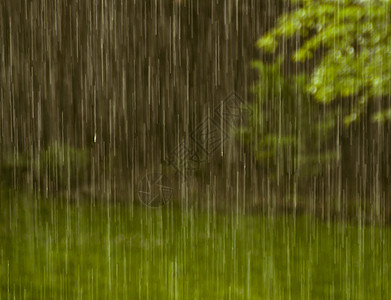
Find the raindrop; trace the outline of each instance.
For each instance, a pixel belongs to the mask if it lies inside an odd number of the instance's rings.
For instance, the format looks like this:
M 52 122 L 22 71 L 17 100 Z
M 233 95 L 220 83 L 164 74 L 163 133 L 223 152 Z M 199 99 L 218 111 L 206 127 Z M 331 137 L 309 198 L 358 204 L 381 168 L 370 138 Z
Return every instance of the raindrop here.
M 390 76 L 391 62 L 388 30 L 391 5 L 386 1 L 274 1 L 236 0 L 30 1 L 14 0 L 0 3 L 0 299 L 364 299 L 390 299 L 391 224 L 391 125 Z M 300 62 L 290 60 L 296 52 Z

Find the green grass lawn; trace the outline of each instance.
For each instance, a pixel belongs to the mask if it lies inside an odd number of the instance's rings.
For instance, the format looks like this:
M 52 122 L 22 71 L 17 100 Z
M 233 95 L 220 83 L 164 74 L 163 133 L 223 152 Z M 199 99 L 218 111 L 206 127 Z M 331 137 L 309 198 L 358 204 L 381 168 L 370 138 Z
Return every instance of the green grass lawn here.
M 0 299 L 275 299 L 322 299 L 326 298 L 345 299 L 391 299 L 391 228 L 339 223 L 326 223 L 309 216 L 288 216 L 272 217 L 239 215 L 235 213 L 219 213 L 205 211 L 183 210 L 171 206 L 155 209 L 130 204 L 69 204 L 57 199 L 40 199 L 26 195 L 2 192 L 0 202 Z

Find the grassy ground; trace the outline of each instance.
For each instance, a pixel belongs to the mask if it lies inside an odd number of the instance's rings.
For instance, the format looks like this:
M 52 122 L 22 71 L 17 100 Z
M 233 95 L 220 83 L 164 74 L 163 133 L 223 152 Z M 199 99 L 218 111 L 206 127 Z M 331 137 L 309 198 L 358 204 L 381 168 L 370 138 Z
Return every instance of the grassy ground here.
M 325 223 L 309 216 L 294 217 L 290 216 L 270 217 L 206 211 L 183 210 L 170 206 L 154 209 L 132 204 L 70 204 L 58 199 L 43 199 L 2 191 L 0 202 L 0 299 L 200 299 L 318 299 L 322 298 L 349 299 L 391 299 L 391 229 L 387 227 L 362 226 L 358 224 L 336 223 Z

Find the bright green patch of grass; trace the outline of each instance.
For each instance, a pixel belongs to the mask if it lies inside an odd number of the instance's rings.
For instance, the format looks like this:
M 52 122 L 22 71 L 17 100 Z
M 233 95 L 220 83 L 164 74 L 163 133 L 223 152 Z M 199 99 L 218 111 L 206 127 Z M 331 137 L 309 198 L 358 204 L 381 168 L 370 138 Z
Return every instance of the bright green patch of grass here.
M 372 227 L 341 223 L 324 223 L 314 218 L 306 216 L 297 217 L 285 216 L 271 218 L 256 216 L 180 210 L 171 206 L 155 209 L 130 204 L 71 204 L 53 199 L 48 200 L 2 192 L 0 202 L 0 299 L 212 299 L 314 299 L 318 298 L 353 299 L 367 298 L 376 299 L 388 299 L 391 295 L 391 229 L 386 227 Z

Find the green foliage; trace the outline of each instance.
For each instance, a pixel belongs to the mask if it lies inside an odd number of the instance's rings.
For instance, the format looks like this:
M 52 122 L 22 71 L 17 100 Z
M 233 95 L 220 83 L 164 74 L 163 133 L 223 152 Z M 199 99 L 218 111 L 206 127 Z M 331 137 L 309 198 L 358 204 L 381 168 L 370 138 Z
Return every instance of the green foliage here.
M 87 151 L 73 147 L 69 145 L 64 145 L 54 142 L 45 149 L 34 155 L 27 153 L 9 153 L 3 156 L 1 160 L 0 175 L 1 181 L 7 185 L 12 185 L 21 186 L 30 184 L 34 182 L 40 185 L 44 188 L 49 188 L 59 191 L 74 187 L 88 180 L 88 168 L 90 161 Z
M 339 154 L 335 149 L 334 144 L 330 139 L 336 124 L 336 114 L 331 111 L 324 111 L 324 105 L 311 100 L 306 88 L 308 78 L 304 75 L 293 76 L 285 78 L 280 72 L 282 59 L 278 58 L 274 64 L 265 64 L 259 61 L 253 63 L 260 76 L 258 83 L 253 89 L 258 99 L 251 106 L 252 113 L 248 126 L 241 129 L 246 141 L 253 149 L 260 163 L 266 170 L 269 177 L 281 181 L 300 173 L 302 178 L 307 178 L 312 175 L 318 174 L 325 162 L 335 161 L 339 160 Z
M 29 167 L 29 161 L 26 155 L 20 154 L 16 152 L 12 154 L 11 153 L 7 153 L 1 157 L 0 162 L 0 182 L 6 185 L 10 186 L 20 181 L 25 181 L 28 173 Z
M 279 18 L 277 26 L 265 35 L 258 41 L 257 45 L 267 51 L 272 52 L 276 50 L 279 41 L 283 39 L 296 38 L 299 42 L 299 47 L 293 52 L 293 61 L 300 62 L 313 58 L 317 51 L 322 50 L 323 54 L 317 62 L 306 89 L 320 102 L 329 103 L 338 99 L 349 97 L 353 97 L 357 100 L 346 114 L 345 124 L 350 124 L 358 120 L 368 102 L 373 99 L 389 95 L 391 91 L 391 31 L 389 19 L 391 15 L 391 1 L 380 0 L 297 0 L 292 2 L 294 9 Z M 386 119 L 374 115 L 373 121 L 381 121 Z M 383 115 L 388 115 L 386 110 Z
M 64 189 L 67 187 L 73 187 L 78 182 L 84 181 L 86 174 L 84 174 L 89 163 L 87 151 L 72 147 L 68 145 L 61 145 L 57 143 L 52 143 L 48 148 L 40 153 L 39 158 L 36 165 L 36 169 L 42 179 L 46 180 L 57 189 Z

